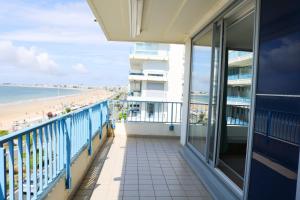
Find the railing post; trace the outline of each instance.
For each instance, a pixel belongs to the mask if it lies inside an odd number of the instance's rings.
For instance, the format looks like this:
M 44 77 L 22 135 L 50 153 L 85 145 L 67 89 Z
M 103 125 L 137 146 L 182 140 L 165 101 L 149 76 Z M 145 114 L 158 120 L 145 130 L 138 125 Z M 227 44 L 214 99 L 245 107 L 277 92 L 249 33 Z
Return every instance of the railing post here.
M 26 155 L 26 194 L 27 200 L 30 200 L 31 196 L 31 192 L 34 192 L 32 191 L 31 190 L 31 178 L 30 161 L 30 133 L 27 133 L 25 138 L 26 140 L 25 144 L 26 150 L 25 149 Z M 50 167 L 51 169 L 51 166 Z
M 92 153 L 92 113 L 91 109 L 92 108 L 88 109 L 88 114 L 89 118 L 88 116 L 89 124 L 89 134 L 88 149 L 88 155 L 91 155 Z
M 0 199 L 6 199 L 7 194 L 6 193 L 6 161 L 5 157 L 6 153 L 4 148 L 3 147 L 1 143 L 0 152 Z
M 115 103 L 116 102 L 112 101 L 112 114 L 111 112 L 112 120 L 112 128 L 115 129 Z
M 109 126 L 110 114 L 109 105 L 109 101 L 106 101 L 106 112 L 107 110 L 106 115 L 106 124 L 107 130 Z
M 36 199 L 37 197 L 37 130 L 34 130 L 33 133 L 33 186 L 34 184 L 33 193 L 33 198 Z
M 103 116 L 102 112 L 103 108 L 102 102 L 99 106 L 100 106 L 99 115 L 100 113 L 100 117 L 99 132 L 99 138 L 101 141 L 102 135 L 102 126 L 103 118 L 102 114 Z
M 267 134 L 266 132 L 267 137 L 270 135 L 271 131 L 271 125 L 272 115 L 271 111 L 268 111 L 267 126 Z
M 18 188 L 19 192 L 18 193 L 19 197 L 22 197 L 23 195 L 23 146 L 22 135 L 18 137 Z
M 171 104 L 171 123 L 169 127 L 169 130 L 172 131 L 174 130 L 173 119 L 173 101 Z
M 14 190 L 15 181 L 14 176 L 14 144 L 12 139 L 8 141 L 9 149 L 8 147 L 9 152 L 8 154 L 9 160 L 8 158 L 9 162 L 9 192 L 10 200 L 14 200 L 15 199 L 14 194 L 15 191 Z
M 64 126 L 66 141 L 66 154 L 65 159 L 66 157 L 66 180 L 65 185 L 66 189 L 70 189 L 71 187 L 71 136 L 72 120 L 73 119 L 69 118 L 70 122 L 68 123 L 65 121 L 68 119 L 64 119 Z M 72 115 L 71 116 L 72 118 Z

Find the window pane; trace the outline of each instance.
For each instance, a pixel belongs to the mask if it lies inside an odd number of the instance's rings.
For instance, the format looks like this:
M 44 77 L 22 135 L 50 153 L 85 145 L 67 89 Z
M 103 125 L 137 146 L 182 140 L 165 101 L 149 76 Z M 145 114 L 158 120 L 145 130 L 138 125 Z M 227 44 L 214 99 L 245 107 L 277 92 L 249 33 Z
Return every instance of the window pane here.
M 200 37 L 196 37 L 193 41 L 192 52 L 191 75 L 190 88 L 190 94 L 189 117 L 189 129 L 188 142 L 194 146 L 201 154 L 205 155 L 206 147 L 207 134 L 208 122 L 208 107 L 210 86 L 211 66 L 211 54 L 212 50 L 211 46 L 212 36 L 212 31 L 210 31 Z

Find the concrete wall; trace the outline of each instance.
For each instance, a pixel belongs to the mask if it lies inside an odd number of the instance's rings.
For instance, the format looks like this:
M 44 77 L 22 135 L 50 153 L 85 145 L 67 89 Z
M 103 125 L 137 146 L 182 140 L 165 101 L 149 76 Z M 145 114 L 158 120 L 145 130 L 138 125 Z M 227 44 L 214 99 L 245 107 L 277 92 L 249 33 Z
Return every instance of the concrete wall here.
M 122 123 L 116 123 L 116 128 L 113 132 L 118 135 L 137 136 L 160 136 L 175 137 L 179 137 L 180 135 L 180 124 L 175 124 L 174 126 L 174 130 L 170 132 L 169 128 L 170 124 L 160 123 L 137 122 L 130 122 L 124 123 L 120 122 Z
M 61 177 L 61 178 L 47 195 L 45 198 L 47 200 L 61 200 L 70 199 L 79 186 L 91 164 L 96 154 L 100 149 L 102 145 L 106 142 L 107 136 L 107 131 L 106 127 L 107 126 L 103 127 L 103 136 L 100 142 L 99 137 L 99 136 L 94 137 L 92 144 L 93 152 L 91 156 L 88 155 L 88 150 L 86 149 L 82 152 L 76 160 L 72 163 L 71 170 L 71 181 L 72 179 L 71 186 L 72 186 L 70 190 L 65 189 L 65 175 Z

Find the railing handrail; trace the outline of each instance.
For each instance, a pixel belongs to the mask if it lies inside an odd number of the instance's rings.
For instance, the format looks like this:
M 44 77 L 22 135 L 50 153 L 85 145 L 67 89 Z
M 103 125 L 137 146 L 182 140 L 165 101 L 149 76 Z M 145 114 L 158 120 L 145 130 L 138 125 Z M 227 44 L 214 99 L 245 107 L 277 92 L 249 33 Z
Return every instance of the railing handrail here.
M 50 124 L 58 120 L 66 119 L 67 118 L 72 116 L 72 115 L 88 109 L 101 104 L 108 101 L 107 99 L 102 101 L 89 105 L 83 107 L 70 112 L 50 119 L 44 122 L 28 127 L 25 128 L 21 130 L 15 131 L 4 136 L 1 136 L 0 139 L 0 146 L 4 143 L 8 142 L 9 140 L 18 138 L 20 135 L 24 135 L 30 132 L 42 127 Z
M 153 101 L 149 100 L 125 100 L 121 99 L 123 100 L 109 100 L 112 102 L 133 102 L 131 103 L 140 102 L 155 103 L 171 103 L 182 104 L 182 102 L 178 101 L 167 101 L 161 100 L 155 101 L 151 100 Z

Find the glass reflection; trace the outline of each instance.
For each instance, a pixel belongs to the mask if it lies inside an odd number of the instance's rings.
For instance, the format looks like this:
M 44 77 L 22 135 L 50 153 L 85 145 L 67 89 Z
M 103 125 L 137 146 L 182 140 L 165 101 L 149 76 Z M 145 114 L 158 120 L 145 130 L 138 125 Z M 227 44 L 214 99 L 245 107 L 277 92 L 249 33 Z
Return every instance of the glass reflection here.
M 205 155 L 206 147 L 207 134 L 208 122 L 208 111 L 209 93 L 210 87 L 211 65 L 211 55 L 212 49 L 211 45 L 212 37 L 212 31 L 210 31 L 205 34 L 201 36 L 197 37 L 193 40 L 191 72 L 190 91 L 189 119 L 189 127 L 188 142 L 194 146 L 202 155 Z
M 252 51 L 253 33 L 253 23 L 254 15 L 250 14 L 242 20 L 230 26 L 226 27 L 226 56 L 224 74 L 223 97 L 220 133 L 220 137 L 219 158 L 217 162 L 219 169 L 231 179 L 238 186 L 242 189 L 244 181 L 245 162 L 246 154 L 249 115 L 251 100 L 252 74 L 252 60 L 253 55 Z M 235 34 L 240 32 L 242 37 L 239 37 Z

